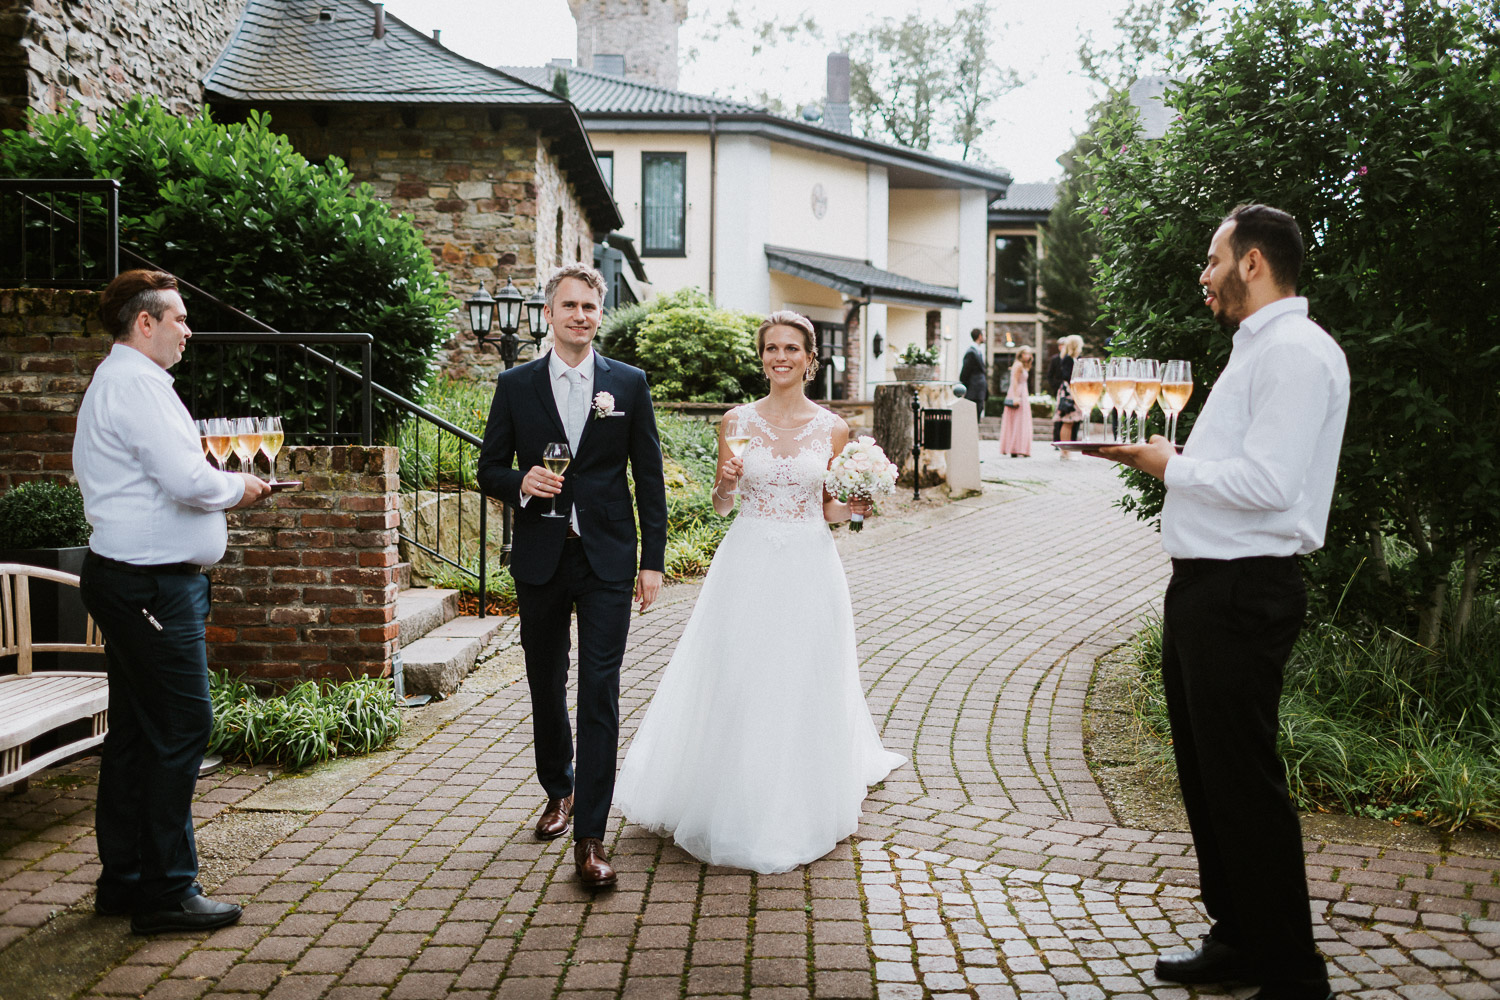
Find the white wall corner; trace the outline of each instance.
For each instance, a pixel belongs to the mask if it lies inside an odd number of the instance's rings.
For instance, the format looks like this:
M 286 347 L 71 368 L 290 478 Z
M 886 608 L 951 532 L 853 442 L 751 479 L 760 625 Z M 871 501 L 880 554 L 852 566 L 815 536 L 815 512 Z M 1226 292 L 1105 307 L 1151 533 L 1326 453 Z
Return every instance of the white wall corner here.
M 960 307 L 954 341 L 960 345 L 960 355 L 971 343 L 968 333 L 975 328 L 984 328 L 987 313 L 988 267 L 988 200 L 984 189 L 967 188 L 960 191 L 959 224 L 959 292 L 970 300 Z
M 870 163 L 867 167 L 867 257 L 873 266 L 884 270 L 888 267 L 889 241 L 889 185 L 887 168 Z
M 769 242 L 771 185 L 770 145 L 767 140 L 755 136 L 720 135 L 718 139 L 718 160 L 716 197 L 717 213 L 714 242 L 716 298 L 721 307 L 759 313 L 768 311 L 770 304 L 770 281 L 764 246 Z

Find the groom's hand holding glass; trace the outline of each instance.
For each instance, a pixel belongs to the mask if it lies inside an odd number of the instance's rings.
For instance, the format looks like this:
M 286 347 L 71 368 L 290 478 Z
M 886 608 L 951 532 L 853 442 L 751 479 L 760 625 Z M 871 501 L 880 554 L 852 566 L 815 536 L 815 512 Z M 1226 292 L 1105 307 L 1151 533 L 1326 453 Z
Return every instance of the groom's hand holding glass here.
M 531 468 L 523 478 L 520 489 L 523 494 L 543 499 L 555 498 L 560 492 L 564 479 L 563 475 L 550 472 L 542 466 L 538 465 Z

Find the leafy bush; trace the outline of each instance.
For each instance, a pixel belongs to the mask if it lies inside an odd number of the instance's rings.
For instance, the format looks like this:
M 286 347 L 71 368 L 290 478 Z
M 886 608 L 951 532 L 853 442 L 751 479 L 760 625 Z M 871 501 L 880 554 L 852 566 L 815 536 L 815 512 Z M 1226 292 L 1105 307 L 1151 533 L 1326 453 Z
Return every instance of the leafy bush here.
M 364 331 L 373 335 L 374 380 L 406 398 L 418 398 L 428 376 L 432 354 L 447 334 L 442 321 L 453 305 L 420 233 L 407 217 L 396 215 L 334 157 L 323 167 L 309 162 L 271 128 L 270 116 L 254 111 L 244 124 L 216 124 L 207 112 L 192 120 L 172 115 L 152 98 L 136 97 L 91 129 L 82 119 L 79 105 L 58 114 L 32 114 L 30 132 L 6 131 L 0 144 L 0 174 L 16 177 L 120 179 L 120 239 L 147 258 L 276 329 L 286 331 Z M 223 371 L 198 366 L 198 391 L 222 390 L 244 410 L 269 411 L 279 396 L 282 415 L 294 416 L 319 404 L 323 375 L 305 382 L 300 362 L 279 375 L 263 352 L 228 353 Z M 200 327 L 211 318 L 188 299 L 189 310 Z M 354 384 L 346 380 L 347 412 L 355 412 Z M 393 414 L 381 409 L 381 426 L 388 425 Z M 315 428 L 327 423 L 322 414 L 308 424 Z
M 711 494 L 717 468 L 717 427 L 711 423 L 668 413 L 657 413 L 658 428 L 668 469 L 667 499 L 668 505 L 668 532 L 666 554 L 666 575 L 673 580 L 695 577 L 706 572 L 714 554 L 732 522 L 735 511 L 720 516 L 713 508 Z
M 1129 355 L 1190 359 L 1199 385 L 1211 385 L 1227 358 L 1231 341 L 1216 331 L 1195 282 L 1209 238 L 1223 215 L 1237 203 L 1253 200 L 1278 205 L 1297 216 L 1309 246 L 1302 281 L 1314 317 L 1338 339 L 1348 358 L 1352 392 L 1327 547 L 1308 562 L 1316 602 L 1358 610 L 1368 632 L 1390 623 L 1434 648 L 1448 609 L 1449 632 L 1461 633 L 1500 537 L 1500 399 L 1493 390 L 1500 368 L 1493 332 L 1500 324 L 1500 300 L 1492 277 L 1500 268 L 1500 156 L 1500 118 L 1495 115 L 1494 82 L 1500 70 L 1495 1 L 1369 4 L 1359 0 L 1264 0 L 1230 7 L 1222 31 L 1207 32 L 1164 99 L 1179 117 L 1161 140 L 1142 141 L 1134 116 L 1116 115 L 1101 124 L 1085 203 L 1099 239 L 1099 298 L 1107 324 L 1119 331 L 1113 347 Z M 1129 502 L 1144 518 L 1157 516 L 1162 485 L 1138 473 L 1130 478 L 1138 495 Z M 1384 561 L 1385 538 L 1398 536 L 1417 556 L 1401 568 Z M 1206 393 L 1198 392 L 1182 419 L 1186 432 Z M 1456 561 L 1461 600 L 1445 600 Z
M 216 671 L 210 673 L 210 691 L 214 720 L 208 751 L 252 764 L 273 763 L 296 770 L 343 755 L 361 755 L 380 748 L 400 734 L 401 722 L 393 685 L 388 679 L 362 678 L 340 683 L 302 682 L 279 697 L 260 697 L 250 684 Z
M 602 353 L 643 369 L 648 375 L 655 401 L 695 401 L 738 402 L 755 397 L 764 383 L 756 357 L 753 338 L 761 318 L 750 314 L 715 308 L 711 300 L 698 289 L 688 288 L 641 303 L 614 309 L 600 326 L 599 346 Z
M 44 481 L 34 481 L 17 485 L 0 497 L 0 548 L 13 549 L 58 548 L 87 545 L 92 529 L 85 518 L 83 499 L 79 488 L 75 484 Z

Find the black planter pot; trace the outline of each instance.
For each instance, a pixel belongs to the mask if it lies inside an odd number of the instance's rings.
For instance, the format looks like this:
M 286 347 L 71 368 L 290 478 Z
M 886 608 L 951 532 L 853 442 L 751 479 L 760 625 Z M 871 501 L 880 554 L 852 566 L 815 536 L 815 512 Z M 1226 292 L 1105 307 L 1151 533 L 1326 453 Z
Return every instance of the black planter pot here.
M 30 593 L 33 642 L 83 642 L 87 617 L 78 588 L 50 581 L 32 579 Z M 76 575 L 80 574 L 85 554 L 90 550 L 86 546 L 16 550 L 0 549 L 0 563 L 19 563 L 59 570 Z M 39 653 L 34 655 L 33 668 L 39 670 L 70 670 L 103 671 L 103 658 L 96 654 L 70 653 Z M 0 659 L 0 673 L 11 674 L 16 672 L 15 657 Z

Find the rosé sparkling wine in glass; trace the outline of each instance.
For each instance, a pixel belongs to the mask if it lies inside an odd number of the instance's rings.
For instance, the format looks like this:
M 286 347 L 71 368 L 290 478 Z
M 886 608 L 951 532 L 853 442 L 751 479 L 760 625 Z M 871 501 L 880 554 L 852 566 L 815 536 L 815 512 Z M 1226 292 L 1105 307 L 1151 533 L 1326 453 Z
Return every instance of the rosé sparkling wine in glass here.
M 1161 405 L 1168 418 L 1168 437 L 1175 447 L 1177 423 L 1179 416 L 1192 394 L 1193 386 L 1190 362 L 1183 360 L 1169 360 L 1165 365 L 1162 372 L 1161 393 Z
M 1078 358 L 1075 363 L 1073 376 L 1068 385 L 1082 414 L 1083 426 L 1083 440 L 1087 441 L 1090 433 L 1092 410 L 1098 405 L 1103 392 L 1104 380 L 1102 365 L 1098 359 L 1088 358 Z

